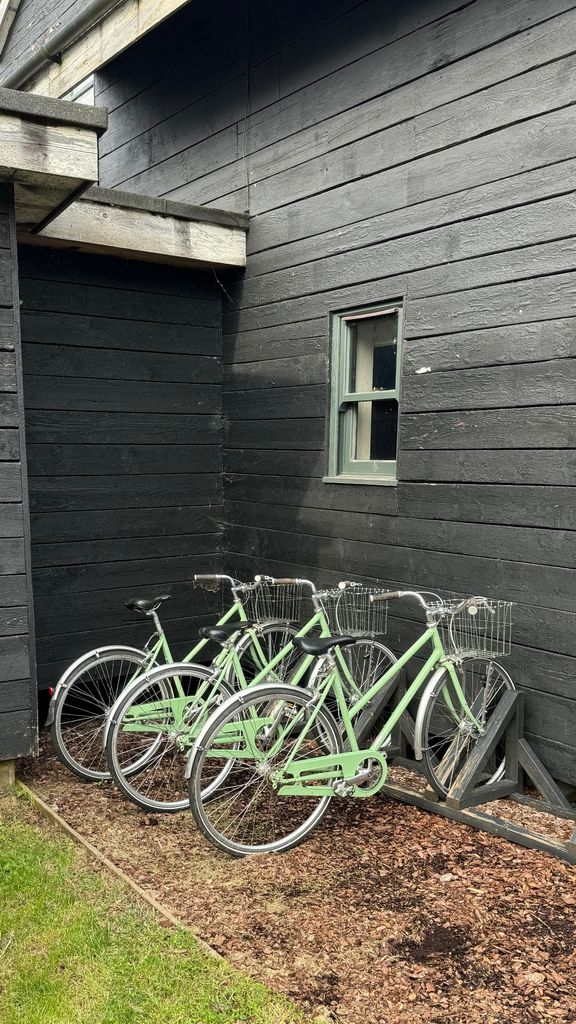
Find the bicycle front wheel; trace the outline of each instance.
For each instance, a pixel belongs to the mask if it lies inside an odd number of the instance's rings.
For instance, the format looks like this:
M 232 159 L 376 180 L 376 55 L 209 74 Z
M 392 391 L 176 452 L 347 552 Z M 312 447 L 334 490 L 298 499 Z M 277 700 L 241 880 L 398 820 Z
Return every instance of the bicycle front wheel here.
M 246 684 L 250 686 L 254 679 L 289 643 L 298 632 L 299 627 L 291 623 L 273 621 L 263 624 L 257 624 L 252 631 L 244 633 L 235 646 Z M 287 682 L 302 658 L 302 654 L 293 647 L 282 659 L 275 668 L 268 672 L 266 681 L 279 683 Z M 227 680 L 234 689 L 240 688 L 232 664 L 227 674 Z
M 55 751 L 61 762 L 74 774 L 85 781 L 101 781 L 110 779 L 104 749 L 103 738 L 110 710 L 121 692 L 140 674 L 150 667 L 150 655 L 145 651 L 121 647 L 110 647 L 86 656 L 76 670 L 56 694 L 50 729 L 51 740 Z
M 331 796 L 282 796 L 274 789 L 274 774 L 286 764 L 298 742 L 298 756 L 307 758 L 338 752 L 341 748 L 338 727 L 332 715 L 322 707 L 311 724 L 311 692 L 284 685 L 263 684 L 232 699 L 220 710 L 214 713 L 192 749 L 189 767 L 189 795 L 191 811 L 202 834 L 217 848 L 234 856 L 285 851 L 303 841 L 320 822 L 328 809 Z M 220 777 L 227 768 L 227 773 L 208 802 L 203 796 L 215 777 Z
M 468 657 L 455 667 L 467 705 L 477 724 L 466 715 L 452 679 L 447 671 L 438 679 L 427 686 L 422 697 L 422 706 L 418 715 L 422 722 L 420 737 L 423 749 L 425 773 L 430 784 L 439 796 L 446 797 L 460 772 L 471 755 L 505 692 L 515 688 L 511 677 L 499 663 L 488 657 Z M 503 741 L 496 746 L 485 767 L 479 784 L 495 782 L 502 778 L 505 770 Z
M 227 685 L 215 679 L 212 670 L 200 665 L 179 664 L 161 667 L 149 673 L 116 704 L 107 736 L 106 749 L 108 767 L 114 781 L 122 793 L 140 808 L 151 811 L 172 813 L 188 808 L 187 782 L 185 778 L 186 756 L 193 740 L 211 713 L 231 692 Z M 214 778 L 213 788 L 219 784 L 220 778 Z

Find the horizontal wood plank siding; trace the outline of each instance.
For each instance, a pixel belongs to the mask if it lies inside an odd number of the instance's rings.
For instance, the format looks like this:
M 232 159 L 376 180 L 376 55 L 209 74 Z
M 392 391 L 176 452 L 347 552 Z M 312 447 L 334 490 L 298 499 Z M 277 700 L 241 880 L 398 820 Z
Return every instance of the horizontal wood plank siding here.
M 34 48 L 39 45 L 55 31 L 63 27 L 83 10 L 83 0 L 21 0 L 0 64 L 0 70 L 3 76 L 15 70 L 31 53 Z
M 208 274 L 117 262 L 107 257 L 68 256 L 24 247 L 21 251 L 22 322 L 32 524 L 32 559 L 37 628 L 38 677 L 41 688 L 53 684 L 70 661 L 98 644 L 115 642 L 144 643 L 150 635 L 150 621 L 128 614 L 123 602 L 131 596 L 146 597 L 168 590 L 175 596 L 162 615 L 175 650 L 183 652 L 216 603 L 191 589 L 192 575 L 220 562 L 222 526 L 221 391 L 221 294 Z
M 101 72 L 97 92 L 110 111 L 110 129 L 101 144 L 102 183 L 252 213 L 246 274 L 226 274 L 224 304 L 226 541 L 232 567 L 247 574 L 262 570 L 332 579 L 354 575 L 463 592 L 478 590 L 517 601 L 511 672 L 528 693 L 527 721 L 530 737 L 556 777 L 576 784 L 575 612 L 576 326 L 576 107 L 574 90 L 576 7 L 562 0 L 480 0 L 472 4 L 431 0 L 396 8 L 376 2 L 296 5 L 284 21 L 259 0 L 246 10 L 230 2 L 213 11 L 190 7 L 155 35 L 155 74 L 150 73 L 151 38 Z M 330 311 L 401 298 L 406 302 L 398 487 L 324 485 Z M 400 648 L 414 626 L 411 609 L 397 607 L 393 641 Z M 204 41 L 199 55 L 189 53 L 184 41 L 192 35 Z
M 18 261 L 11 186 L 0 185 L 0 305 L 1 309 L 0 348 L 0 761 L 29 754 L 36 748 L 37 720 L 35 689 L 35 656 L 32 605 L 26 459 L 18 286 Z

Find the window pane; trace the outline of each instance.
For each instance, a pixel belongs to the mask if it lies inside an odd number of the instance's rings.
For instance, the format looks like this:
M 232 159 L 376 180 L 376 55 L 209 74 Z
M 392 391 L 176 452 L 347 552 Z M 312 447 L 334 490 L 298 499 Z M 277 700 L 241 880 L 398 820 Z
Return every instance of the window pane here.
M 351 392 L 365 392 L 373 390 L 394 390 L 396 385 L 396 370 L 398 319 L 396 313 L 384 316 L 369 317 L 350 323 L 352 337 L 351 354 Z
M 396 459 L 397 451 L 398 401 L 394 400 L 383 400 L 372 402 L 358 402 L 356 425 L 356 442 L 355 459 L 363 461 L 375 460 L 384 461 Z

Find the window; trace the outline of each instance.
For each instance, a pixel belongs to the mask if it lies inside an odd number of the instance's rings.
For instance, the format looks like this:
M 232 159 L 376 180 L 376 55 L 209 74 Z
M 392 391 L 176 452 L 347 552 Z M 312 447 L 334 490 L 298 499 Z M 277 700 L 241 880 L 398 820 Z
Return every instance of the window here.
M 65 100 L 93 106 L 95 105 L 95 97 L 94 76 L 91 75 L 63 96 L 62 99 Z
M 403 309 L 400 303 L 347 311 L 332 315 L 331 396 L 328 475 L 324 482 L 355 482 L 396 483 L 396 467 L 400 374 L 401 366 L 400 353 Z

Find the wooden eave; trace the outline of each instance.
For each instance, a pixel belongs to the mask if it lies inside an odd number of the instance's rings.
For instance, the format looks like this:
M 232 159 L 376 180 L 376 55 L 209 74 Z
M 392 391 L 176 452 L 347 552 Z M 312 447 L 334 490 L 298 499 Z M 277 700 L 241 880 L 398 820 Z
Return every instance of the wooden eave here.
M 19 242 L 83 252 L 114 255 L 125 258 L 187 266 L 243 267 L 246 263 L 246 240 L 249 218 L 235 213 L 173 202 L 119 191 L 92 187 L 72 203 L 39 232 L 19 231 Z
M 33 231 L 82 191 L 91 186 L 98 178 L 98 137 L 107 127 L 107 115 L 104 111 L 11 90 L 0 88 L 0 181 L 14 183 L 16 218 L 19 229 Z
M 26 84 L 26 88 L 32 92 L 57 97 L 65 94 L 99 68 L 117 56 L 162 22 L 188 4 L 192 0 L 125 0 L 63 51 L 58 62 L 49 64 Z

